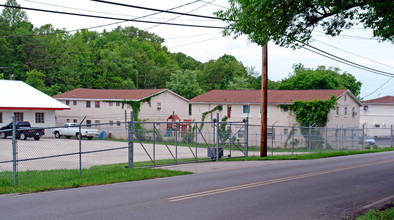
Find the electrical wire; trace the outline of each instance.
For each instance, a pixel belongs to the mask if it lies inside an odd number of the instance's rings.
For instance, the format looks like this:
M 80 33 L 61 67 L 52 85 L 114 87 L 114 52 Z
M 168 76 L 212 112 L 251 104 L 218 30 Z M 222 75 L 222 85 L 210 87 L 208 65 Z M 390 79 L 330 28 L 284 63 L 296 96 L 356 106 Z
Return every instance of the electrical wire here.
M 221 18 L 209 16 L 200 15 L 192 14 L 177 12 L 170 11 L 166 10 L 156 9 L 152 8 L 126 4 L 113 2 L 101 0 L 90 0 L 90 1 L 102 3 L 114 5 L 126 7 L 129 7 L 139 9 L 155 11 L 165 13 L 167 13 L 181 15 L 194 17 L 205 18 L 209 19 L 222 20 Z
M 0 6 L 4 7 L 20 9 L 36 11 L 60 14 L 77 16 L 86 17 L 97 18 L 113 20 L 131 21 L 132 22 L 146 23 L 161 24 L 161 22 L 150 21 L 142 20 L 119 18 L 103 16 L 91 15 L 75 13 L 58 11 L 49 10 L 33 8 L 25 7 L 14 6 L 4 5 L 0 4 Z M 176 23 L 165 23 L 165 25 L 180 26 L 186 27 L 205 28 L 220 29 L 224 29 L 224 27 L 213 26 L 199 25 L 186 24 Z
M 309 47 L 313 49 L 329 56 L 332 57 L 336 58 L 338 60 L 342 60 L 340 61 L 345 62 L 349 64 L 352 64 L 353 66 L 357 66 L 357 68 L 358 68 L 379 74 L 379 75 L 383 75 L 393 77 L 394 75 L 394 73 L 391 73 L 383 71 L 368 67 L 365 66 L 345 59 L 332 54 L 320 49 L 310 45 L 311 44 L 306 44 L 300 41 L 297 41 L 304 44 L 302 45 Z
M 377 61 L 361 56 L 351 52 L 345 50 L 334 46 L 321 41 L 313 38 L 311 38 L 315 41 L 320 43 L 331 47 L 342 51 L 350 54 L 364 59 L 375 63 L 389 67 L 394 69 L 394 67 L 383 63 L 381 63 Z
M 180 15 L 178 16 L 177 16 L 171 19 L 169 19 L 164 22 L 163 23 L 154 25 L 148 28 L 144 29 L 146 31 L 161 25 L 162 24 L 164 24 L 168 22 L 176 19 L 183 16 L 184 15 Z M 197 8 L 187 12 L 188 14 L 201 8 L 209 4 L 207 3 L 203 5 L 199 7 L 197 7 Z M 217 0 L 215 0 L 210 1 L 213 2 Z
M 173 47 L 169 47 L 169 49 L 173 49 L 175 48 L 187 46 L 200 43 L 205 42 L 216 39 L 223 38 L 221 37 L 214 37 L 216 38 L 212 38 L 208 39 L 195 42 L 181 45 L 175 46 Z
M 364 99 L 369 96 L 375 93 L 376 92 L 390 81 L 392 78 L 389 78 L 388 80 L 376 89 L 372 92 L 362 98 Z

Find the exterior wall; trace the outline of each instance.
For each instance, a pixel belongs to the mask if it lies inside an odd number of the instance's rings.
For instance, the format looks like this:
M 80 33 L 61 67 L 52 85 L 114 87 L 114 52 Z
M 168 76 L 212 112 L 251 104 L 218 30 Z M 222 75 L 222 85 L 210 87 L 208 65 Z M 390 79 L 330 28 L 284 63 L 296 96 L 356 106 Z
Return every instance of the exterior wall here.
M 122 103 L 112 102 L 112 107 L 110 102 L 104 102 L 103 100 L 89 100 L 85 99 L 83 100 L 79 99 L 77 100 L 70 99 L 66 100 L 58 100 L 67 105 L 68 100 L 68 105 L 72 109 L 63 111 L 58 111 L 56 115 L 56 125 L 61 126 L 67 122 L 76 122 L 78 123 L 86 116 L 85 122 L 90 119 L 91 124 L 104 123 L 109 123 L 113 122 L 114 124 L 109 126 L 110 132 L 114 138 L 123 138 L 127 137 L 127 132 L 125 132 L 125 126 L 118 124 L 125 122 L 125 109 L 127 113 L 127 119 L 130 119 L 130 113 L 132 109 L 131 105 L 125 104 L 122 108 Z M 190 119 L 188 112 L 189 105 L 187 101 L 167 91 L 151 98 L 150 104 L 146 102 L 141 103 L 140 111 L 138 116 L 140 120 L 153 121 L 167 121 L 167 118 L 174 113 L 179 116 L 181 120 Z M 100 107 L 96 109 L 95 104 L 96 101 L 100 101 Z M 90 108 L 86 108 L 86 101 L 90 101 Z M 158 108 L 158 103 L 160 103 L 160 108 Z M 73 104 L 75 100 L 76 105 Z
M 332 128 L 336 127 L 353 128 L 359 128 L 360 126 L 360 105 L 348 94 L 346 93 L 340 97 L 337 101 L 338 114 L 337 115 L 337 110 L 331 110 L 330 114 L 329 115 L 329 121 L 327 125 L 327 127 L 331 127 Z M 345 109 L 347 109 L 347 114 L 345 114 Z
M 364 126 L 365 131 L 365 135 L 371 136 L 388 137 L 390 136 L 391 126 L 394 125 L 394 104 L 365 104 L 364 107 L 360 108 L 360 118 L 361 126 L 365 125 Z
M 2 124 L 0 121 L 0 127 L 8 124 L 12 122 L 12 116 L 13 116 L 15 112 L 23 112 L 23 120 L 26 121 L 30 122 L 31 126 L 34 127 L 54 127 L 56 124 L 55 115 L 55 111 L 53 110 L 0 110 L 0 112 L 2 115 Z M 35 114 L 37 112 L 44 113 L 44 123 L 36 123 Z
M 360 106 L 357 101 L 353 99 L 348 93 L 338 98 L 337 105 L 339 112 L 338 116 L 336 113 L 336 109 L 331 111 L 329 114 L 329 120 L 327 127 L 333 128 L 337 127 L 342 128 L 359 128 L 360 122 Z M 277 105 L 269 104 L 267 114 L 267 131 L 268 139 L 274 138 L 274 142 L 277 141 L 289 134 L 292 125 L 298 126 L 295 120 L 295 116 L 290 113 L 290 111 L 283 110 Z M 233 122 L 241 121 L 249 115 L 242 114 L 244 105 L 250 105 L 249 124 L 249 138 L 255 138 L 252 140 L 248 140 L 252 143 L 260 143 L 260 125 L 261 121 L 260 104 L 258 103 L 249 104 L 245 103 L 231 103 L 231 117 L 226 121 Z M 228 115 L 228 103 L 192 103 L 192 119 L 197 122 L 201 121 L 202 114 L 220 105 L 222 106 L 222 111 L 219 111 L 219 120 Z M 213 113 L 207 115 L 205 121 L 212 121 L 212 119 L 216 118 L 217 110 Z M 236 132 L 241 126 L 234 128 L 232 132 Z M 296 135 L 300 135 L 300 131 L 296 131 Z M 347 113 L 345 116 L 345 108 L 347 108 Z M 275 125 L 274 129 L 271 128 Z

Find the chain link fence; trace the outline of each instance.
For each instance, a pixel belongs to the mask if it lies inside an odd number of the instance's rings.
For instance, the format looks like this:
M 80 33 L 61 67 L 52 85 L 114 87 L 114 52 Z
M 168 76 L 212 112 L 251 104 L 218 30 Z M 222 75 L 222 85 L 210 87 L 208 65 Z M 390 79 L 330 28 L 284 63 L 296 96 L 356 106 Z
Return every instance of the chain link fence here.
M 239 122 L 233 122 L 219 121 L 218 117 L 212 121 L 207 122 L 181 121 L 150 122 L 134 121 L 131 113 L 131 119 L 128 123 L 123 122 L 87 124 L 76 124 L 70 123 L 60 127 L 32 128 L 13 128 L 0 131 L 0 183 L 4 185 L 16 185 L 34 182 L 34 175 L 41 175 L 36 171 L 44 172 L 48 170 L 59 172 L 64 172 L 64 179 L 80 176 L 87 172 L 102 172 L 102 166 L 112 164 L 122 164 L 126 167 L 133 167 L 135 163 L 144 161 L 143 166 L 156 166 L 213 160 L 235 157 L 244 157 L 250 155 L 259 155 L 260 147 L 260 125 L 249 124 L 247 119 Z M 347 150 L 361 150 L 379 147 L 389 147 L 393 145 L 393 127 L 384 129 L 299 127 L 293 126 L 273 126 L 268 126 L 267 137 L 268 151 L 271 155 L 321 152 Z M 34 136 L 41 128 L 46 135 Z M 22 136 L 27 132 L 32 132 L 32 136 Z

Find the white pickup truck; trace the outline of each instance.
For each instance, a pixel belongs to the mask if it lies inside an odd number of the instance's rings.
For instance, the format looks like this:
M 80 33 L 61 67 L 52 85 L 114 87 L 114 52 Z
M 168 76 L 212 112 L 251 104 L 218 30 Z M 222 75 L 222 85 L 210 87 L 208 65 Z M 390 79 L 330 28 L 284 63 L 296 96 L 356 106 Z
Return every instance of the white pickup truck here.
M 98 136 L 98 129 L 91 129 L 81 128 L 81 130 L 79 130 L 79 124 L 77 123 L 65 123 L 63 128 L 57 128 L 53 130 L 53 133 L 56 138 L 61 138 L 59 137 L 64 136 L 67 138 L 71 138 L 69 137 L 74 136 L 78 139 L 79 137 L 79 132 L 81 132 L 81 136 L 84 137 L 85 137 L 89 140 L 92 140 L 94 136 Z

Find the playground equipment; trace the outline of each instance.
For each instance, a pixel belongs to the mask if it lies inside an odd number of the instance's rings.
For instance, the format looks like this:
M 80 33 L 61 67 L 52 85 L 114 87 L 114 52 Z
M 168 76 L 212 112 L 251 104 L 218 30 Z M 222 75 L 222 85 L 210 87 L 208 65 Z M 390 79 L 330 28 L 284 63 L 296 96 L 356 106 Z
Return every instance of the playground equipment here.
M 165 134 L 164 137 L 171 137 L 175 136 L 175 132 L 177 132 L 181 131 L 179 136 L 183 136 L 186 132 L 191 132 L 192 130 L 192 128 L 191 123 L 181 123 L 180 124 L 181 120 L 178 116 L 174 114 L 175 115 L 170 115 L 167 119 L 167 129 Z M 191 120 L 185 119 L 184 122 L 191 122 Z

